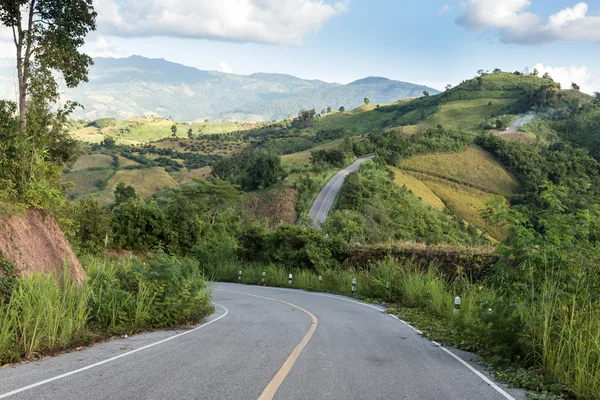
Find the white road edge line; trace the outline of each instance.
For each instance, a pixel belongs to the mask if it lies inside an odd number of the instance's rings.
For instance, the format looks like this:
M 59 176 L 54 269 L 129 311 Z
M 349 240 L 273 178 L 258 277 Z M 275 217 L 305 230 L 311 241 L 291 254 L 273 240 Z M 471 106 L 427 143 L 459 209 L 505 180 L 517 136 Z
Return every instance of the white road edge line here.
M 454 353 L 444 347 L 439 343 L 435 341 L 430 341 L 434 344 L 450 355 L 474 373 L 493 388 L 504 397 L 508 400 L 517 400 L 491 380 Z M 281 291 L 293 291 L 300 293 L 309 294 L 337 299 L 357 304 L 374 309 L 381 312 L 387 312 L 380 308 L 369 304 L 349 299 L 334 295 L 330 295 L 321 293 L 309 292 L 301 290 L 259 286 L 253 285 L 245 285 L 248 286 L 256 286 L 256 287 L 273 289 Z M 403 323 L 420 335 L 424 333 L 417 329 L 407 322 L 392 314 L 386 314 Z
M 144 346 L 108 359 L 101 361 L 79 369 L 41 381 L 0 395 L 0 400 L 26 391 L 79 373 L 102 365 L 147 349 L 194 332 L 211 324 L 223 318 L 228 314 L 229 310 L 225 307 L 214 302 L 213 304 L 224 309 L 225 313 L 217 318 L 190 330 L 174 335 L 162 340 Z
M 488 384 L 499 393 L 508 400 L 517 400 L 505 391 L 495 383 L 479 371 L 464 360 L 446 348 L 440 343 L 433 340 L 429 340 L 438 347 L 458 361 L 470 370 Z M 400 321 L 417 332 L 420 336 L 424 333 L 417 329 L 407 322 L 392 314 L 388 314 L 392 317 Z

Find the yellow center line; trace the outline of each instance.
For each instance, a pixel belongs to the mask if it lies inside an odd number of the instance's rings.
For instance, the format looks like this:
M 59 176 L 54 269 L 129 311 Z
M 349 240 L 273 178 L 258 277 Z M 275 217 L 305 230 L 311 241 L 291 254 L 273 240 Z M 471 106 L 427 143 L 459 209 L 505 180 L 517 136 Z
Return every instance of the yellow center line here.
M 301 353 L 312 337 L 318 326 L 318 320 L 316 316 L 309 311 L 301 307 L 278 299 L 256 295 L 241 292 L 222 289 L 216 289 L 226 292 L 234 293 L 264 299 L 281 303 L 291 306 L 302 311 L 310 316 L 312 320 L 312 324 L 310 329 L 298 345 L 294 349 L 282 366 L 265 388 L 258 400 L 272 400 L 279 388 L 290 372 Z

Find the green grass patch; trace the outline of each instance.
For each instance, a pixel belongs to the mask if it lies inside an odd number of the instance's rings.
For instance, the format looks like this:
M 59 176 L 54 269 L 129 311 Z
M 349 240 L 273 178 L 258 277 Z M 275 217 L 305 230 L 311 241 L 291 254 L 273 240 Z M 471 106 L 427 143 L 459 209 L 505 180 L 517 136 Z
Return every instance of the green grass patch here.
M 479 99 L 454 101 L 441 105 L 440 112 L 431 118 L 431 124 L 435 126 L 440 124 L 447 129 L 479 130 L 483 124 L 493 115 L 497 115 L 501 109 L 513 100 L 507 99 L 485 98 Z
M 91 168 L 107 168 L 112 167 L 113 162 L 113 158 L 111 156 L 102 154 L 81 155 L 71 169 L 73 171 L 78 171 L 85 170 Z

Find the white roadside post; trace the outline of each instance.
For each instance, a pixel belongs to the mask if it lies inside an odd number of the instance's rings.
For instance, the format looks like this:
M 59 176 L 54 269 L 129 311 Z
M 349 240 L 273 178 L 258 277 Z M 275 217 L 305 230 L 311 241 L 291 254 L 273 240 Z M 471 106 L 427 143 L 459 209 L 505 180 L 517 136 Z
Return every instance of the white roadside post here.
M 290 273 L 288 277 L 288 285 L 292 285 L 292 274 Z
M 264 284 L 266 280 L 266 272 L 263 271 L 262 274 L 262 283 Z
M 388 280 L 386 283 L 386 289 L 388 297 L 388 301 L 391 300 L 390 287 L 390 283 Z
M 241 282 L 242 276 L 242 272 L 243 271 L 239 270 L 238 275 L 238 281 Z
M 357 279 L 353 278 L 352 283 L 352 294 L 355 294 L 356 292 L 356 280 Z
M 320 291 L 320 288 L 322 280 L 322 276 L 320 275 L 319 274 L 318 281 L 318 288 Z
M 454 314 L 457 315 L 460 313 L 460 308 L 462 301 L 461 297 L 457 295 L 454 301 Z

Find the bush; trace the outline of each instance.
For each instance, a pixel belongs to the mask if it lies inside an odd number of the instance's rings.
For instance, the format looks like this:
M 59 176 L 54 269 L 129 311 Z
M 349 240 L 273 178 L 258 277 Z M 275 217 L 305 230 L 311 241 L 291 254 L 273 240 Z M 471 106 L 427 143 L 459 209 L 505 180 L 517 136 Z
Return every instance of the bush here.
M 186 323 L 194 323 L 214 311 L 210 302 L 210 290 L 206 285 L 198 263 L 190 259 L 181 259 L 170 257 L 160 252 L 152 255 L 145 261 L 135 258 L 126 261 L 114 262 L 89 259 L 85 266 L 89 276 L 88 290 L 90 309 L 90 326 L 99 330 L 104 330 L 109 334 L 133 333 L 142 330 L 168 327 Z

